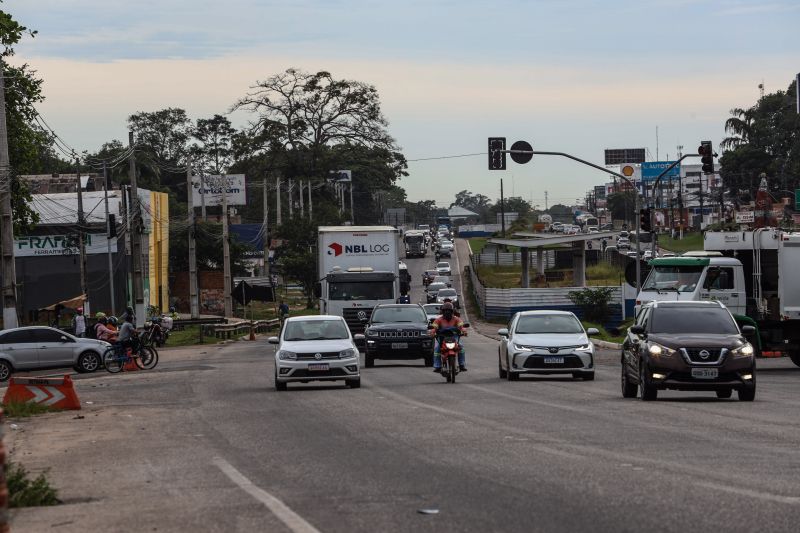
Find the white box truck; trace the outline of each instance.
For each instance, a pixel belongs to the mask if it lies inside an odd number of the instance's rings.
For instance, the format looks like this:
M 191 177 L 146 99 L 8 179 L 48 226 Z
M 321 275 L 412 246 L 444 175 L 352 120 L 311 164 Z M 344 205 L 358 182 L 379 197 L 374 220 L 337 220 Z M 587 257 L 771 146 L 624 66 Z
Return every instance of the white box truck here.
M 394 303 L 400 295 L 399 260 L 399 249 L 400 245 L 399 230 L 391 226 L 321 226 L 318 231 L 319 276 L 320 280 L 319 297 L 320 314 L 343 316 L 353 334 L 363 332 L 365 320 L 369 318 L 374 307 L 379 304 Z
M 724 232 L 706 232 L 704 236 L 704 252 L 689 252 L 681 257 L 658 258 L 650 261 L 651 270 L 637 297 L 637 307 L 652 300 L 717 300 L 726 305 L 739 323 L 756 326 L 757 336 L 752 341 L 759 355 L 788 355 L 796 365 L 800 366 L 800 277 L 797 272 L 800 261 L 800 233 L 792 233 L 773 228 L 765 228 L 752 231 Z

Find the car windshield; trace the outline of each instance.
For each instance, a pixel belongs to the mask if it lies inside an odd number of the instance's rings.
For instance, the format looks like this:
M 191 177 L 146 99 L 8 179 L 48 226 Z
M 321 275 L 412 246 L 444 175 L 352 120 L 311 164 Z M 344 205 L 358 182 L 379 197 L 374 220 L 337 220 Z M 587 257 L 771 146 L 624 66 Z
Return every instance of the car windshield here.
M 450 268 L 450 267 L 449 263 L 445 262 L 441 262 L 437 264 L 437 268 Z
M 438 291 L 438 296 L 441 297 L 455 297 L 457 294 L 455 289 L 450 288 L 448 289 L 442 289 Z
M 284 340 L 289 341 L 332 340 L 349 338 L 349 334 L 346 326 L 341 319 L 332 319 L 330 320 L 320 320 L 290 321 L 286 323 L 286 329 L 284 333 Z
M 553 315 L 529 315 L 521 316 L 518 321 L 516 326 L 515 333 L 520 334 L 572 334 L 583 333 L 583 328 L 579 321 L 572 315 L 567 315 L 555 314 Z
M 696 288 L 704 268 L 703 266 L 690 266 L 655 266 L 650 273 L 644 285 L 643 290 L 667 290 L 681 292 L 693 292 Z
M 428 291 L 431 292 L 436 292 L 447 287 L 446 286 L 445 284 L 440 282 L 434 282 L 436 283 L 431 283 L 428 287 Z
M 729 312 L 723 308 L 708 306 L 676 306 L 662 306 L 655 309 L 652 315 L 650 333 L 659 334 L 713 334 L 734 335 L 740 332 Z
M 427 317 L 422 309 L 417 306 L 412 306 L 408 307 L 385 307 L 377 308 L 373 313 L 371 323 L 375 324 L 382 323 L 412 323 L 427 322 Z
M 441 304 L 429 304 L 423 306 L 425 311 L 427 315 L 436 315 L 440 314 Z
M 375 281 L 371 282 L 334 282 L 330 284 L 329 294 L 330 300 L 393 300 L 393 283 L 390 281 Z

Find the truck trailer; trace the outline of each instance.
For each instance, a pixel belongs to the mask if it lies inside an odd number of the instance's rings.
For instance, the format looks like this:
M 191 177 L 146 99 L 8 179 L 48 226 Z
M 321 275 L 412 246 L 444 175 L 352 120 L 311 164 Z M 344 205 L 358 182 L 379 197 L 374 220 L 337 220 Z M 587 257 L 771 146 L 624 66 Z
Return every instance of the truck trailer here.
M 391 226 L 322 226 L 318 228 L 319 290 L 319 306 L 321 314 L 341 316 L 345 319 L 352 333 L 362 333 L 367 320 L 376 304 L 395 303 L 400 294 L 399 263 L 399 230 Z

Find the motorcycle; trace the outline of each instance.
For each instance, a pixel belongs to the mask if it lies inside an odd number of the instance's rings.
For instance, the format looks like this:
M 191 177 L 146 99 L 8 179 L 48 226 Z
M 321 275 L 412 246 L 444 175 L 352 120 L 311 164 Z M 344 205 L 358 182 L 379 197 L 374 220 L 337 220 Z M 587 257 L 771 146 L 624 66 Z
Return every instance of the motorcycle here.
M 459 372 L 458 356 L 461 350 L 461 345 L 460 341 L 461 333 L 458 327 L 444 328 L 437 332 L 437 339 L 439 342 L 439 348 L 442 362 L 441 373 L 448 383 L 456 383 L 456 377 Z M 465 328 L 469 327 L 469 324 L 464 324 Z
M 169 336 L 169 330 L 162 327 L 162 319 L 159 317 L 152 317 L 151 320 L 145 323 L 145 333 L 144 337 L 145 345 L 149 346 L 162 347 L 164 346 Z

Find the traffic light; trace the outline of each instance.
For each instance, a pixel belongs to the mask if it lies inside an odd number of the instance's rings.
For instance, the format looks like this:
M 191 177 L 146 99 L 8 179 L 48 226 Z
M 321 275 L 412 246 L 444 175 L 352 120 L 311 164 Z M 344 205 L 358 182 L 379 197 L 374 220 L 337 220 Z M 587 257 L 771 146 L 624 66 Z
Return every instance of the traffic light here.
M 117 236 L 116 220 L 116 216 L 114 214 L 110 214 L 108 215 L 109 233 L 109 238 L 113 238 Z
M 641 208 L 640 211 L 640 227 L 642 232 L 652 232 L 651 217 L 651 212 L 650 208 Z
M 703 173 L 708 174 L 714 174 L 714 163 L 713 159 L 714 155 L 711 141 L 702 141 L 700 146 L 698 152 L 701 157 L 702 169 Z
M 504 152 L 506 145 L 506 138 L 502 137 L 490 137 L 488 140 L 488 166 L 489 170 L 506 170 L 506 153 Z

